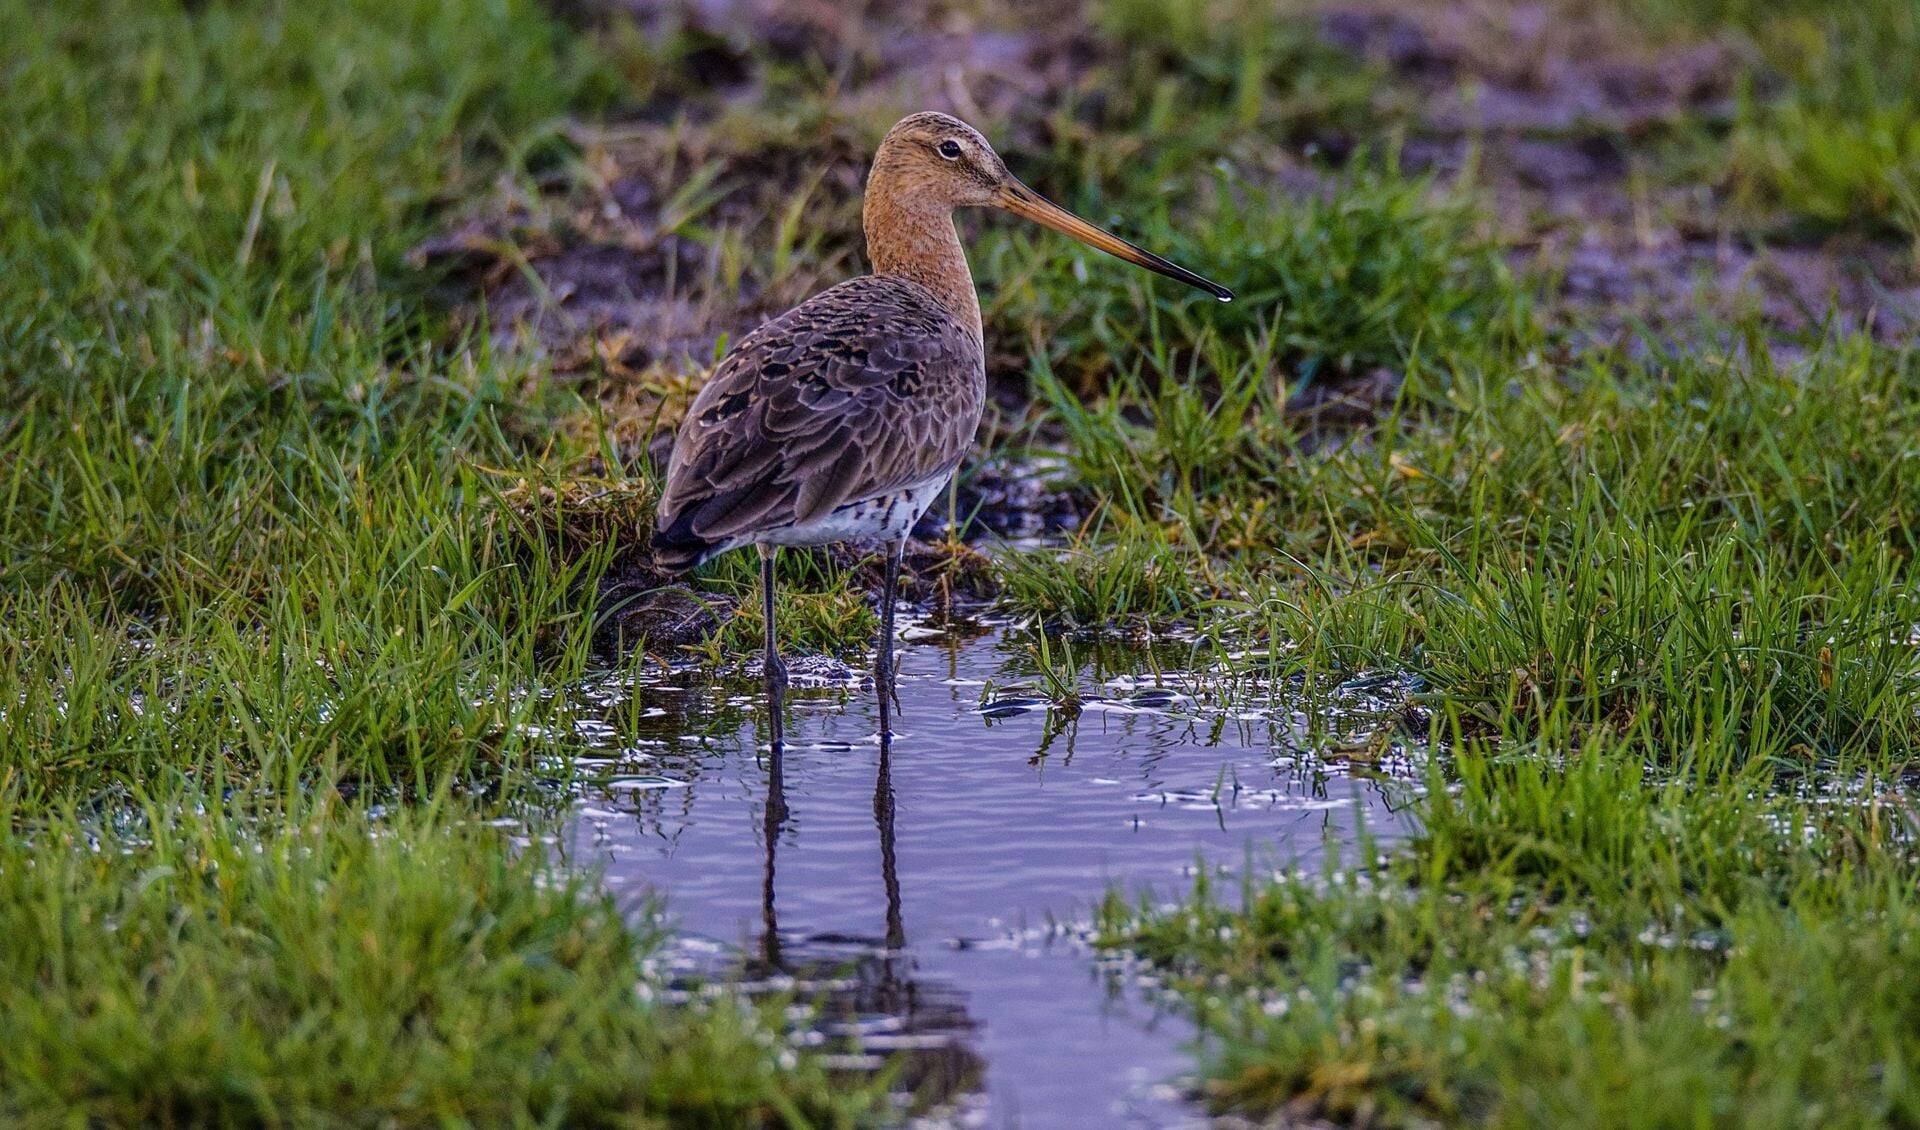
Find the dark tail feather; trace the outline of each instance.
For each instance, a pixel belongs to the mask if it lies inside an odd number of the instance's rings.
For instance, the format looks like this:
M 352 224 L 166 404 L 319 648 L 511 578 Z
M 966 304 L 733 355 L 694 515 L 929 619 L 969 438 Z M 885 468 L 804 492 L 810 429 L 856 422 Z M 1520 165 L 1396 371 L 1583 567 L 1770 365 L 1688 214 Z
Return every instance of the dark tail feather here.
M 656 529 L 651 542 L 653 558 L 657 567 L 666 573 L 677 574 L 696 567 L 727 547 L 704 538 L 693 532 L 690 512 L 683 511 L 663 527 Z

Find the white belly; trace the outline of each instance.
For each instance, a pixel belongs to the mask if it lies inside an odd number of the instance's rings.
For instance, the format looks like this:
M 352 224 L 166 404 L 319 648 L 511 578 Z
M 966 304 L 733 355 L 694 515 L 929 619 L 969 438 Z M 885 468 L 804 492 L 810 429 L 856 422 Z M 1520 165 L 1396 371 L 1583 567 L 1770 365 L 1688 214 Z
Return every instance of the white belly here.
M 753 537 L 752 541 L 777 546 L 814 546 L 842 542 L 887 542 L 904 539 L 931 505 L 944 491 L 952 474 L 948 472 L 890 494 L 846 504 L 815 521 L 772 529 Z

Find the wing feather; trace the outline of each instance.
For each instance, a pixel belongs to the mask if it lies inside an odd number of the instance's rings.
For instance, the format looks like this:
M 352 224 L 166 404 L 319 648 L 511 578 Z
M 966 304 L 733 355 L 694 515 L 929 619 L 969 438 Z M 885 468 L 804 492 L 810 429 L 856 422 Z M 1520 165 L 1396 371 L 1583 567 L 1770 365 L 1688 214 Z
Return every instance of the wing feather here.
M 725 544 L 750 540 L 753 534 L 818 519 L 847 504 L 884 495 L 953 469 L 971 440 L 984 399 L 984 369 L 979 345 L 924 288 L 895 277 L 867 276 L 836 286 L 755 330 L 725 357 L 695 399 L 678 435 L 659 508 L 656 555 L 665 566 L 690 566 Z

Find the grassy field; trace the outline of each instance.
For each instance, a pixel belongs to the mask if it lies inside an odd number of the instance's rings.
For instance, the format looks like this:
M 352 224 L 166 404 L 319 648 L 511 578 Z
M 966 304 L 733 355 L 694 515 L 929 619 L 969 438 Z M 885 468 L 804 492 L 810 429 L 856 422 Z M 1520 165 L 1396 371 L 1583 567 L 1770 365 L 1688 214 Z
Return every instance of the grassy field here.
M 1262 857 L 1236 898 L 1203 888 L 1103 908 L 1102 939 L 1156 962 L 1209 1029 L 1203 1101 L 1220 1110 L 1361 1124 L 1876 1125 L 1920 1120 L 1910 968 L 1920 889 L 1908 779 L 1919 737 L 1920 357 L 1897 314 L 1920 281 L 1920 17 L 1903 1 L 1617 0 L 1608 51 L 1639 60 L 1721 50 L 1699 97 L 1596 103 L 1555 126 L 1452 121 L 1448 90 L 1489 116 L 1510 88 L 1544 104 L 1587 81 L 1577 39 L 1536 34 L 1525 82 L 1488 62 L 1527 26 L 1519 5 L 1417 5 L 1385 25 L 1376 8 L 1101 0 L 1063 28 L 982 0 L 948 23 L 1027 37 L 1028 82 L 961 84 L 961 101 L 1033 185 L 1236 289 L 1224 308 L 1003 222 L 966 223 L 995 351 L 987 460 L 1049 452 L 1086 520 L 1060 550 L 991 550 L 995 600 L 1075 639 L 1183 623 L 1221 656 L 1220 695 L 1274 676 L 1325 686 L 1364 667 L 1410 671 L 1426 689 L 1408 728 L 1435 749 L 1412 843 L 1304 875 Z M 787 42 L 532 0 L 157 4 L 96 0 L 48 12 L 0 3 L 0 272 L 0 919 L 0 1120 L 27 1125 L 846 1125 L 896 1120 L 882 1081 L 833 1077 L 751 1008 L 664 1004 L 645 967 L 663 927 L 487 820 L 557 817 L 571 751 L 539 735 L 548 701 L 520 691 L 585 671 L 621 598 L 656 584 L 643 559 L 655 474 L 646 454 L 728 334 L 857 268 L 859 172 L 887 121 L 956 92 L 880 19 Z M 782 627 L 797 650 L 864 649 L 874 621 L 858 559 L 786 555 Z M 1540 251 L 1570 229 L 1672 277 L 1738 249 L 1739 302 L 1645 288 L 1587 307 L 1577 275 L 1612 271 Z M 744 610 L 692 652 L 723 663 L 758 635 L 753 568 L 723 559 L 694 580 L 703 597 Z M 601 310 L 579 264 L 611 247 L 630 257 L 645 291 Z M 1609 153 L 1571 206 L 1540 166 Z M 1812 299 L 1779 281 L 1788 268 L 1846 284 Z M 952 547 L 926 556 L 928 578 L 973 559 Z
M 454 334 L 402 257 L 460 199 L 552 164 L 560 118 L 602 108 L 621 88 L 618 55 L 586 43 L 530 2 L 67 6 L 56 18 L 18 3 L 0 7 L 8 129 L 0 143 L 0 337 L 7 390 L 0 418 L 0 622 L 0 838 L 0 914 L 7 930 L 0 1119 L 11 1125 L 852 1125 L 881 1109 L 874 1086 L 829 1078 L 750 1009 L 657 1004 L 641 965 L 659 939 L 647 907 L 616 907 L 537 844 L 522 848 L 483 821 L 503 811 L 551 809 L 554 773 L 534 774 L 534 755 L 564 754 L 526 735 L 543 707 L 515 689 L 582 668 L 593 623 L 577 583 L 606 564 L 607 546 L 561 564 L 503 489 L 515 475 L 580 456 L 557 415 L 584 409 L 525 362 Z

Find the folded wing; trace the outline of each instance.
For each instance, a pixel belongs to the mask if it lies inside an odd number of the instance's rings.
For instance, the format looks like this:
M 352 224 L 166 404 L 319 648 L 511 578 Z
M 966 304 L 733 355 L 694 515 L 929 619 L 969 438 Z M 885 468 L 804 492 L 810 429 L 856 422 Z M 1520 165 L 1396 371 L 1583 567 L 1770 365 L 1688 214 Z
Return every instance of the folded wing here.
M 952 470 L 965 450 L 981 405 L 954 404 L 954 398 L 980 399 L 981 348 L 925 289 L 899 278 L 868 276 L 838 285 L 753 331 L 726 356 L 696 398 L 678 434 L 659 511 L 654 554 L 663 567 L 684 568 L 766 531 L 818 521 L 842 506 L 885 495 Z

